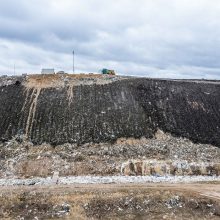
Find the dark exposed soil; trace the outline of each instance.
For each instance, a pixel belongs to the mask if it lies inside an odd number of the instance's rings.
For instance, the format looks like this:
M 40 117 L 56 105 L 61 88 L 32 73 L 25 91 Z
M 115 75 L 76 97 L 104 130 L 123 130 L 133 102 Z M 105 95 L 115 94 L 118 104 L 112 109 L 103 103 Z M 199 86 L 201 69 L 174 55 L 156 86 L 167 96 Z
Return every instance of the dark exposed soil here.
M 111 77 L 96 75 L 92 76 L 88 75 L 50 75 L 48 76 L 42 75 L 35 76 L 0 78 L 0 139 L 4 141 L 12 139 L 16 135 L 30 140 L 35 144 L 40 144 L 46 142 L 55 145 L 67 143 L 73 143 L 82 144 L 91 142 L 95 143 L 106 142 L 113 142 L 120 138 L 139 138 L 141 137 L 152 138 L 158 129 L 171 133 L 175 136 L 181 137 L 185 137 L 195 142 L 212 144 L 220 147 L 220 130 L 219 126 L 220 122 L 220 86 L 219 82 L 187 80 L 183 81 L 179 80 L 167 80 L 140 78 L 132 78 L 115 76 Z

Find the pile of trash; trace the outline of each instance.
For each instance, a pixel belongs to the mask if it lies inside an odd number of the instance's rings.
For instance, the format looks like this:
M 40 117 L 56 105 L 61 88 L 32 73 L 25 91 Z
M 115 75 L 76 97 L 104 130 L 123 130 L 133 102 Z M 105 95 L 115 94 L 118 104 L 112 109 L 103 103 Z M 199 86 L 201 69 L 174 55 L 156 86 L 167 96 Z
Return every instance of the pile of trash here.
M 83 145 L 79 145 L 67 143 L 62 145 L 55 146 L 45 143 L 38 145 L 25 141 L 22 137 L 18 136 L 8 142 L 0 143 L 0 178 L 15 178 L 13 177 L 23 178 L 44 177 L 53 176 L 54 172 L 59 172 L 59 176 L 80 176 L 84 175 L 105 176 L 111 176 L 123 174 L 126 175 L 162 175 L 166 174 L 177 175 L 219 175 L 220 153 L 220 148 L 206 144 L 196 144 L 187 139 L 175 137 L 169 134 L 158 132 L 153 139 L 142 138 L 138 139 L 130 138 L 123 138 L 119 139 L 114 143 L 87 143 Z

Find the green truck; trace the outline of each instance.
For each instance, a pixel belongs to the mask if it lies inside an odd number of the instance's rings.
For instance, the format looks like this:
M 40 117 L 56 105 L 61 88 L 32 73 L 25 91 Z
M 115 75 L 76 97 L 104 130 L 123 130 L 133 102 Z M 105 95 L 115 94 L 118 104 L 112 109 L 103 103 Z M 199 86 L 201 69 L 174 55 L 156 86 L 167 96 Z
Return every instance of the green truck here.
M 102 69 L 101 73 L 102 71 L 102 74 L 112 75 L 116 75 L 114 70 L 110 70 L 105 68 L 103 69 Z

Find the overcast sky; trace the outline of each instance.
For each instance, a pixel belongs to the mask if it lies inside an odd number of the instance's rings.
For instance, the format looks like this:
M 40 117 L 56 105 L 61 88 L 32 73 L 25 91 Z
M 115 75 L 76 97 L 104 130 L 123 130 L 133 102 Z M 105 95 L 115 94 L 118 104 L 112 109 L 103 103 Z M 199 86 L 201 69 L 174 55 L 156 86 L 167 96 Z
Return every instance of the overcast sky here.
M 27 73 L 39 73 L 42 68 L 54 68 L 58 70 L 72 71 L 72 52 L 74 48 L 76 56 L 75 60 L 76 72 L 96 72 L 104 67 L 114 69 L 119 73 L 125 75 L 135 75 L 152 77 L 177 78 L 207 78 L 220 79 L 220 0 L 114 0 L 109 1 L 97 0 L 0 0 L 0 74 L 13 74 L 15 65 L 16 74 Z

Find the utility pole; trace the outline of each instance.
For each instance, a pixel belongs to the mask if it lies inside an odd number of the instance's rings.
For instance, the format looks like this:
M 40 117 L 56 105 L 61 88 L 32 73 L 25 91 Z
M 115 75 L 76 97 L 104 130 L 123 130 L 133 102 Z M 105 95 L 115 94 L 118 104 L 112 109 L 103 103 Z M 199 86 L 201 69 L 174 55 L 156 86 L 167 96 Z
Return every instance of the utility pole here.
M 15 74 L 15 62 L 14 64 L 14 76 Z
M 74 59 L 74 49 L 73 51 L 73 74 L 75 72 L 75 68 Z

